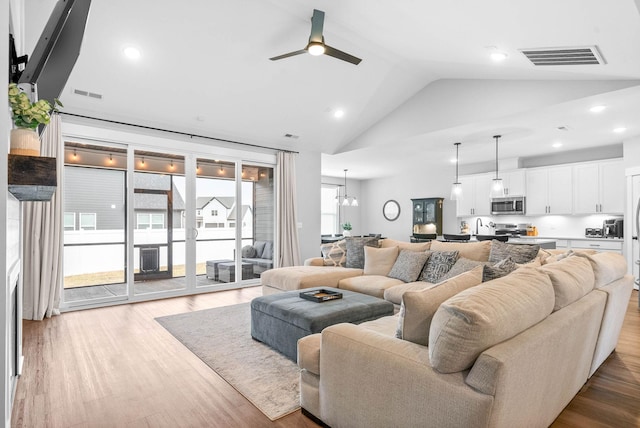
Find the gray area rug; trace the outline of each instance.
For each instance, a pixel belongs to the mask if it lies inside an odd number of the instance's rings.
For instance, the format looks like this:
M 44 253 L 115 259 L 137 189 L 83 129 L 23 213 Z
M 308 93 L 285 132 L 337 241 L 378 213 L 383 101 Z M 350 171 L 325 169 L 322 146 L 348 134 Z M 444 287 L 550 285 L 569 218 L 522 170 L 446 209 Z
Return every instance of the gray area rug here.
M 159 323 L 268 417 L 273 421 L 299 409 L 299 370 L 296 364 L 266 345 L 252 339 L 250 333 L 250 303 L 242 304 L 156 318 Z

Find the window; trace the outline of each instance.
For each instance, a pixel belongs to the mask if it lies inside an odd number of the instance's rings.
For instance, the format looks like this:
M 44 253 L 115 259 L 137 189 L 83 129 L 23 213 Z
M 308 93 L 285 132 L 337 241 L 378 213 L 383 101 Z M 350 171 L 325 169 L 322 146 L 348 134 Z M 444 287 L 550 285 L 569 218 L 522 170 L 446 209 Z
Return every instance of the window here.
M 159 214 L 151 213 L 138 213 L 137 216 L 136 229 L 164 229 L 164 214 L 160 213 Z
M 65 231 L 70 230 L 76 230 L 76 217 L 74 212 L 65 212 L 64 215 L 64 229 Z
M 211 210 L 211 216 L 218 216 L 218 210 Z
M 235 224 L 236 226 L 235 222 L 230 222 L 229 225 L 230 228 L 235 228 Z
M 80 230 L 96 230 L 96 213 L 81 213 L 79 214 L 80 224 Z
M 321 234 L 333 234 L 339 232 L 339 216 L 338 205 L 335 198 L 337 197 L 339 187 L 335 185 L 323 185 L 321 189 Z
M 196 213 L 197 216 L 201 216 L 202 215 L 202 211 L 201 210 L 197 210 Z

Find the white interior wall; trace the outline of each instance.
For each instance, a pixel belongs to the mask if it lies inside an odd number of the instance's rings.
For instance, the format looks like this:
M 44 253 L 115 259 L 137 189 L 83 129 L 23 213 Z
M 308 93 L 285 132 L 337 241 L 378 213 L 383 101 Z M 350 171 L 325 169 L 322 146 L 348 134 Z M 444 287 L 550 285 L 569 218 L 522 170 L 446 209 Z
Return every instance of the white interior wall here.
M 366 233 L 380 233 L 386 237 L 407 242 L 412 234 L 412 203 L 411 199 L 435 197 L 441 197 L 445 198 L 443 205 L 443 233 L 459 233 L 459 226 L 456 216 L 456 208 L 455 203 L 448 199 L 450 194 L 450 187 L 454 180 L 454 171 L 452 167 L 439 169 L 431 168 L 427 171 L 421 170 L 409 171 L 400 176 L 361 181 L 361 193 L 363 201 L 361 205 L 361 221 Z M 384 218 L 382 211 L 384 203 L 391 198 L 399 203 L 401 211 L 398 219 L 394 221 L 389 221 Z
M 296 162 L 297 219 L 301 261 L 319 255 L 321 214 L 321 189 L 321 156 L 319 152 L 312 152 L 308 151 L 297 154 Z

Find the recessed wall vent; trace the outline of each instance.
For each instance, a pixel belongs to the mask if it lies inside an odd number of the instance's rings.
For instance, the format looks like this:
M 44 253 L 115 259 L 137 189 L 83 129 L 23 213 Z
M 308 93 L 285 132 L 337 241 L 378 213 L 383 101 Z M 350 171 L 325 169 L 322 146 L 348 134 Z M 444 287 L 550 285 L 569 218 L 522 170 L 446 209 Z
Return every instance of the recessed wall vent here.
M 100 100 L 103 98 L 103 95 L 101 94 L 91 92 L 78 89 L 73 89 L 73 93 L 77 95 L 83 96 Z
M 298 139 L 299 137 L 300 136 L 296 135 L 293 134 L 288 133 L 284 135 L 284 137 L 294 139 Z
M 555 66 L 578 65 L 591 65 L 606 64 L 606 62 L 598 50 L 597 46 L 589 46 L 585 47 L 546 48 L 519 49 L 535 66 Z

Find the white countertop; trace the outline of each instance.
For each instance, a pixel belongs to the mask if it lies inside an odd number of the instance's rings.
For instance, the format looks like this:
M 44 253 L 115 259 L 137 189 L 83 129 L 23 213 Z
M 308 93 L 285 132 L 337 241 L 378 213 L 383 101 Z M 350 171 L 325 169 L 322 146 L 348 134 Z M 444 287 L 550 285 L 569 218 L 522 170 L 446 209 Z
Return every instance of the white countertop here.
M 561 240 L 577 240 L 594 241 L 617 242 L 624 242 L 624 238 L 609 238 L 587 237 L 582 236 L 580 237 L 569 237 L 563 236 L 565 237 L 555 236 L 554 237 L 548 236 L 522 236 L 518 239 L 528 240 L 533 239 L 543 239 L 548 240 L 546 239 Z M 510 237 L 510 242 L 512 239 Z

